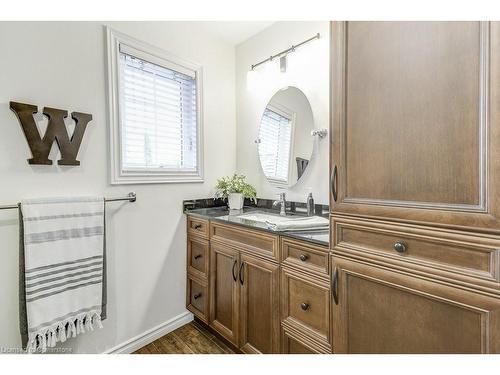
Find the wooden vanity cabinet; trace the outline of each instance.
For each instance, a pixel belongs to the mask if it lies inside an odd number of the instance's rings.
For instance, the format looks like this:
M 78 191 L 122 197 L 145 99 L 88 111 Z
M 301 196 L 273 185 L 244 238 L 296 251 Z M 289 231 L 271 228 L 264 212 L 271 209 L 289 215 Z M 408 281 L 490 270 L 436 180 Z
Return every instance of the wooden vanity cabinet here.
M 250 241 L 244 241 L 244 236 L 240 238 L 239 227 L 213 223 L 210 226 L 212 235 L 210 243 L 210 326 L 245 353 L 279 353 L 280 322 L 279 317 L 279 263 L 273 260 L 273 254 L 279 249 L 274 249 L 273 244 L 278 242 L 277 237 L 263 232 L 245 230 L 245 234 Z M 257 246 L 261 247 L 254 251 Z
M 279 353 L 279 265 L 273 262 L 260 259 L 243 253 L 240 255 L 241 271 L 239 275 L 240 287 L 240 349 L 245 353 L 261 353 L 266 354 L 275 353 Z
M 330 266 L 328 246 L 266 232 L 191 216 L 188 213 L 187 264 L 187 308 L 198 318 L 244 353 L 332 353 L 330 307 Z
M 355 261 L 340 257 L 332 257 L 334 303 L 332 305 L 333 341 L 336 353 L 402 353 L 439 354 L 452 353 L 456 354 L 469 353 L 498 353 L 500 349 L 500 299 L 451 285 L 373 265 L 364 261 Z
M 210 326 L 234 345 L 238 346 L 239 340 L 239 311 L 240 289 L 238 274 L 240 259 L 238 250 L 216 242 L 212 242 L 210 248 Z
M 269 233 L 188 215 L 188 265 L 187 308 L 245 353 L 500 353 L 500 164 L 500 22 L 331 22 L 330 219 L 330 247 L 318 246 Z M 209 265 L 201 260 L 208 251 Z
M 500 22 L 331 22 L 331 123 L 330 164 L 331 180 L 330 273 L 332 277 L 332 342 L 335 353 L 500 353 L 500 185 Z
M 331 212 L 377 218 L 500 233 L 500 78 L 500 22 L 423 22 L 332 22 L 331 27 Z
M 288 354 L 305 352 L 322 353 L 332 353 L 330 321 L 330 303 L 331 296 L 328 255 L 328 247 L 285 237 L 281 237 L 281 280 L 280 299 L 282 339 L 281 344 L 281 353 Z
M 209 261 L 208 220 L 188 216 L 187 225 L 187 260 L 186 258 L 187 268 L 186 301 L 186 308 L 190 311 L 202 321 L 208 325 L 209 319 L 209 282 L 208 273 Z

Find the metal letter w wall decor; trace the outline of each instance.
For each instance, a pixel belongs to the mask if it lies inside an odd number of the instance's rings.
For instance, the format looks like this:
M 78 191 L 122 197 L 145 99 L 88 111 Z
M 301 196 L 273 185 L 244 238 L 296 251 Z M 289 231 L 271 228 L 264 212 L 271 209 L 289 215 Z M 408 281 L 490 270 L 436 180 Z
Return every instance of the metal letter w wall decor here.
M 59 165 L 80 165 L 80 161 L 76 159 L 87 125 L 92 119 L 92 115 L 78 112 L 72 112 L 71 116 L 75 123 L 74 131 L 70 139 L 64 121 L 69 113 L 65 110 L 44 107 L 43 114 L 48 117 L 48 124 L 42 140 L 33 115 L 38 112 L 38 106 L 15 102 L 10 102 L 10 109 L 16 113 L 26 138 L 33 157 L 28 160 L 29 164 L 34 164 L 51 165 L 53 161 L 48 158 L 54 140 L 56 140 L 61 153 L 61 159 L 57 161 Z

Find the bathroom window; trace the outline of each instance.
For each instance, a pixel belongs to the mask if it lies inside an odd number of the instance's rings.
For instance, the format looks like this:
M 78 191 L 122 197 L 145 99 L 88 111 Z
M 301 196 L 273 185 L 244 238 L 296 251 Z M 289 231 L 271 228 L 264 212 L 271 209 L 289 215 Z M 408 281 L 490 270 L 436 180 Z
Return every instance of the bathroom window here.
M 166 52 L 108 29 L 108 60 L 110 83 L 111 115 L 111 157 L 112 161 L 111 182 L 116 184 L 132 183 L 203 182 L 202 168 L 201 127 L 201 67 L 172 56 Z
M 288 184 L 289 178 L 290 155 L 291 151 L 294 118 L 293 114 L 274 106 L 268 105 L 265 110 L 261 120 L 261 125 L 259 133 L 259 155 L 265 176 L 273 182 L 277 184 Z

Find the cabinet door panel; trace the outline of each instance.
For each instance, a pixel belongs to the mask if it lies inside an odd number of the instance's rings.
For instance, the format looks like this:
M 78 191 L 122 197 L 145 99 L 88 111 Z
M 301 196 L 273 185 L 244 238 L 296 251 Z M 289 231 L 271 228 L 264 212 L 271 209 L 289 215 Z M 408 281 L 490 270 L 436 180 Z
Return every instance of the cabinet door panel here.
M 346 198 L 393 201 L 447 204 L 479 205 L 480 107 L 479 93 L 480 69 L 479 22 L 351 22 L 347 24 L 346 109 L 346 162 Z
M 332 208 L 334 212 L 390 217 L 412 221 L 423 221 L 451 225 L 500 229 L 498 209 L 492 202 L 499 194 L 493 180 L 500 164 L 496 157 L 499 141 L 487 135 L 497 132 L 497 103 L 489 99 L 498 95 L 498 67 L 492 64 L 498 62 L 499 32 L 497 23 L 478 22 L 333 22 L 332 27 L 332 172 L 337 171 L 332 181 Z
M 239 278 L 241 286 L 241 305 L 240 321 L 241 333 L 241 351 L 251 353 L 279 353 L 279 265 L 272 262 L 262 260 L 241 253 L 241 262 L 242 266 Z
M 210 284 L 211 288 L 210 325 L 223 336 L 237 346 L 238 338 L 238 332 L 239 312 L 238 308 L 239 300 L 239 286 L 235 277 L 238 266 L 238 251 L 230 247 L 211 242 L 210 250 L 211 254 L 210 265 L 211 280 Z
M 499 352 L 500 337 L 498 321 L 500 310 L 500 301 L 494 298 L 401 274 L 391 271 L 339 258 L 333 258 L 333 269 L 337 269 L 338 275 L 336 290 L 338 294 L 338 304 L 333 303 L 333 344 L 337 353 L 478 353 Z

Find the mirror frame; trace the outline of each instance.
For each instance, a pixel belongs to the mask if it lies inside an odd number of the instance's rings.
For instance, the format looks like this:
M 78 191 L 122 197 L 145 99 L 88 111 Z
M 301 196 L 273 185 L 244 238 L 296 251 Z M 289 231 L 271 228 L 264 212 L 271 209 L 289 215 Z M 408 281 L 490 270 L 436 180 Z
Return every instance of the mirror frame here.
M 298 178 L 296 182 L 292 184 L 288 183 L 281 183 L 272 179 L 267 177 L 264 171 L 260 157 L 259 150 L 259 140 L 262 118 L 265 111 L 274 96 L 281 91 L 291 88 L 296 89 L 302 93 L 308 102 L 312 118 L 312 127 L 311 131 L 316 130 L 316 123 L 314 120 L 314 114 L 311 102 L 304 91 L 295 85 L 285 85 L 273 92 L 264 103 L 265 103 L 260 112 L 258 119 L 257 136 L 255 142 L 257 146 L 256 149 L 261 173 L 265 180 L 272 186 L 279 189 L 291 189 L 302 181 L 306 172 L 311 166 L 317 146 L 315 140 L 312 136 L 312 146 L 311 155 L 309 159 L 309 163 L 300 178 Z M 294 120 L 292 138 L 292 142 L 294 142 L 295 136 L 295 130 L 296 126 L 295 121 L 295 113 L 294 115 Z M 292 157 L 293 149 L 293 144 L 290 150 L 290 157 Z M 290 170 L 289 172 L 289 180 L 290 178 Z

